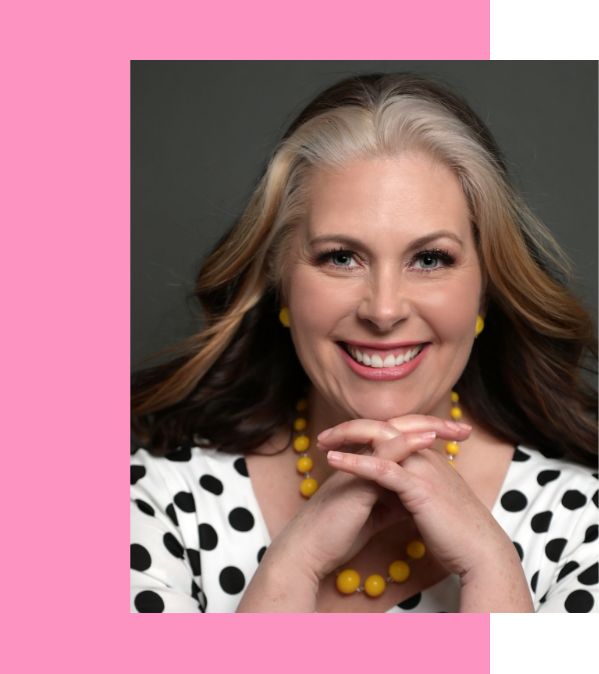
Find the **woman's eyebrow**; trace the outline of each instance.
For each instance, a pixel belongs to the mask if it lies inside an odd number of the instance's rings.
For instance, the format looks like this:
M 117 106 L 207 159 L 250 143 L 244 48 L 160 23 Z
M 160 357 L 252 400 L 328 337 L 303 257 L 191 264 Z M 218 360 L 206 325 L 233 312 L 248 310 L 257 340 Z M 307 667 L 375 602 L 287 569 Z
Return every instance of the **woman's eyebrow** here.
M 413 240 L 407 245 L 407 250 L 413 250 L 421 247 L 441 238 L 449 238 L 455 241 L 461 246 L 463 246 L 462 240 L 454 233 L 448 230 L 439 230 Z M 314 237 L 309 242 L 310 245 L 329 242 L 334 242 L 354 248 L 366 248 L 365 244 L 358 239 L 342 234 L 330 234 Z

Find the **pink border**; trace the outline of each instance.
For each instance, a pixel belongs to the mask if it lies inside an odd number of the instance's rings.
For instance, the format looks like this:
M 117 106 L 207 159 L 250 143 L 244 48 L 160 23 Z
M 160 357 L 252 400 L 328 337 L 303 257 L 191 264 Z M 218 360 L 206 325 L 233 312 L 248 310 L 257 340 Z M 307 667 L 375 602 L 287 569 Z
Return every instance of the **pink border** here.
M 184 616 L 130 615 L 128 593 L 128 522 L 126 518 L 129 342 L 129 60 L 134 59 L 487 59 L 489 55 L 489 2 L 476 0 L 389 2 L 352 6 L 346 2 L 219 2 L 216 9 L 193 3 L 38 1 L 12 4 L 3 20 L 6 105 L 3 154 L 6 160 L 4 231 L 10 231 L 9 257 L 3 268 L 4 288 L 24 289 L 24 297 L 5 299 L 5 364 L 8 374 L 6 457 L 16 464 L 4 470 L 5 520 L 4 616 L 11 619 L 4 652 L 11 671 L 46 671 L 51 663 L 60 663 L 61 672 L 104 671 L 109 667 L 141 671 L 217 666 L 219 671 L 246 671 L 253 664 L 261 671 L 317 669 L 330 664 L 344 672 L 396 666 L 449 670 L 453 661 L 463 674 L 489 671 L 489 617 L 485 615 L 326 615 Z

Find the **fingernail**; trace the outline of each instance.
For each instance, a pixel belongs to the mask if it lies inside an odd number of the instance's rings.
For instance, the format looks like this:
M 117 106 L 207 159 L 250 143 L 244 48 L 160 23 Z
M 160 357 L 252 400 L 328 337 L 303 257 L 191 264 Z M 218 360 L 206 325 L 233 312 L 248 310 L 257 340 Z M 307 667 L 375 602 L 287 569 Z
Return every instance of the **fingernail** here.
M 459 431 L 462 430 L 462 425 L 456 422 L 452 421 L 445 421 L 446 425 L 451 429 L 455 431 Z
M 332 430 L 333 429 L 328 429 L 323 431 L 317 436 L 318 440 L 322 440 L 324 439 L 331 434 Z
M 463 428 L 467 430 L 472 430 L 472 426 L 466 423 L 460 422 L 459 424 L 461 428 Z
M 327 453 L 327 459 L 331 461 L 340 461 L 342 458 L 343 454 L 340 452 L 334 451 L 332 450 Z
M 431 441 L 435 439 L 437 434 L 435 433 L 437 432 L 426 432 L 421 434 L 420 433 L 420 438 L 424 441 Z

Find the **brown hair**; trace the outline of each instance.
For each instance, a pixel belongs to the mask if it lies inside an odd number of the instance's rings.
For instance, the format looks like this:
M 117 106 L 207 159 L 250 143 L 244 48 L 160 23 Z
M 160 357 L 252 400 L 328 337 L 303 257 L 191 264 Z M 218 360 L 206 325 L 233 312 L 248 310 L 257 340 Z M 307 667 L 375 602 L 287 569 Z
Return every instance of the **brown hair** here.
M 414 148 L 435 156 L 457 174 L 467 198 L 486 283 L 486 329 L 476 341 L 468 363 L 456 387 L 473 419 L 502 438 L 585 463 L 594 463 L 596 454 L 597 394 L 582 376 L 582 370 L 596 363 L 597 352 L 591 317 L 565 286 L 569 276 L 568 262 L 550 233 L 527 208 L 512 187 L 501 155 L 488 129 L 464 101 L 438 83 L 411 74 L 352 76 L 321 93 L 295 120 L 279 144 L 244 213 L 204 262 L 197 279 L 196 294 L 205 315 L 205 328 L 171 351 L 172 361 L 133 375 L 133 428 L 139 444 L 157 453 L 197 444 L 208 444 L 224 451 L 248 452 L 269 439 L 277 428 L 290 423 L 294 403 L 308 384 L 288 334 L 277 322 L 282 271 L 293 229 L 306 213 L 306 177 L 313 166 L 340 166 L 357 157 L 393 155 Z

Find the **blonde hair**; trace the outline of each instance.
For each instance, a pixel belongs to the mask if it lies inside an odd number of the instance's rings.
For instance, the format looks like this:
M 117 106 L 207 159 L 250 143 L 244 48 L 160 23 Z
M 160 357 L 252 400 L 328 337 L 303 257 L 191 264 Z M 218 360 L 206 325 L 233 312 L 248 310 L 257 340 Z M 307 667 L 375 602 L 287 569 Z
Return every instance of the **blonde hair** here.
M 471 212 L 472 227 L 484 271 L 489 309 L 487 336 L 494 326 L 518 342 L 535 366 L 526 368 L 533 379 L 532 389 L 516 385 L 504 386 L 498 393 L 517 396 L 518 411 L 507 405 L 504 412 L 491 412 L 491 399 L 477 411 L 496 431 L 504 433 L 518 414 L 536 427 L 554 410 L 550 388 L 566 377 L 572 402 L 581 416 L 570 427 L 588 418 L 589 393 L 577 373 L 584 350 L 593 350 L 592 321 L 564 284 L 569 275 L 568 262 L 549 231 L 524 204 L 511 185 L 501 155 L 486 127 L 466 104 L 454 94 L 434 82 L 408 74 L 363 76 L 348 79 L 323 92 L 303 111 L 276 148 L 266 170 L 240 220 L 207 259 L 197 280 L 196 291 L 206 314 L 206 328 L 182 345 L 183 360 L 164 377 L 145 387 L 134 400 L 134 412 L 139 415 L 173 406 L 196 392 L 207 372 L 212 368 L 239 333 L 244 319 L 268 293 L 278 294 L 294 228 L 305 217 L 309 195 L 307 187 L 309 174 L 316 167 L 340 168 L 359 158 L 395 156 L 410 151 L 425 152 L 452 169 L 460 181 Z M 464 385 L 472 395 L 484 384 L 471 372 Z M 569 356 L 563 359 L 563 344 L 571 344 Z M 542 341 L 553 343 L 555 348 L 538 349 Z M 542 432 L 533 435 L 540 443 L 548 438 Z M 485 350 L 479 348 L 470 357 L 476 360 Z M 548 363 L 561 353 L 557 362 Z

